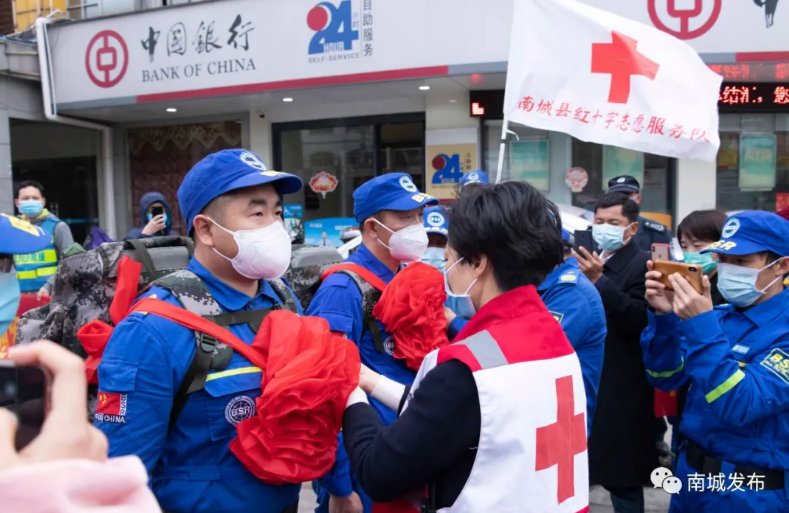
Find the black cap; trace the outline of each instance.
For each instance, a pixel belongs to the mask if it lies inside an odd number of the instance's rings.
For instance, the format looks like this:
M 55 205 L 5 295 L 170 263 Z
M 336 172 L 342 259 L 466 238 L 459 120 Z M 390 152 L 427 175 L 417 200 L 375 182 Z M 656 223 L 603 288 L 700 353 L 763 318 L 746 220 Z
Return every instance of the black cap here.
M 629 194 L 632 193 L 640 193 L 640 185 L 638 181 L 635 177 L 628 175 L 622 175 L 613 178 L 608 181 L 608 192 L 620 192 Z

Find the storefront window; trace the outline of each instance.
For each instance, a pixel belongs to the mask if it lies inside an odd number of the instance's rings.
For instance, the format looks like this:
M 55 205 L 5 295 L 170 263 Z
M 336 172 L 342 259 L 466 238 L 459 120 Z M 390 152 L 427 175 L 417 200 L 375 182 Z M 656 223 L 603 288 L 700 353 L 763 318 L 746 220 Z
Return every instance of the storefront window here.
M 274 125 L 275 164 L 280 170 L 297 174 L 303 179 L 305 186 L 303 191 L 288 198 L 288 203 L 303 203 L 303 220 L 343 217 L 353 217 L 353 191 L 364 182 L 380 174 L 397 171 L 411 174 L 417 187 L 423 187 L 424 178 L 424 127 L 423 114 L 391 116 L 383 118 L 359 118 L 348 120 L 330 120 Z M 309 182 L 316 178 L 312 188 Z
M 572 194 L 572 204 L 592 211 L 597 201 L 607 189 L 607 181 L 615 176 L 626 174 L 635 176 L 642 185 L 642 198 L 641 211 L 647 217 L 653 218 L 664 224 L 671 225 L 673 176 L 671 159 L 662 156 L 595 144 L 572 139 L 572 166 L 584 169 L 588 173 L 589 181 L 582 191 Z
M 759 209 L 773 211 L 789 206 L 789 114 L 731 114 L 721 116 L 721 144 L 717 159 L 717 208 L 728 212 L 747 209 Z

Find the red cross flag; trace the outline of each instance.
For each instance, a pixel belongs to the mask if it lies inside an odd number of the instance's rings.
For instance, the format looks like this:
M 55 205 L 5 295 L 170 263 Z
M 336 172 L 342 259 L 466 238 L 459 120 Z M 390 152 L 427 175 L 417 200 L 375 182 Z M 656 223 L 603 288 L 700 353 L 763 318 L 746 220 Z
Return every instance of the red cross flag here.
M 583 140 L 669 156 L 714 162 L 719 147 L 717 102 L 722 78 L 710 70 L 689 45 L 657 29 L 572 0 L 515 0 L 504 109 L 505 119 L 538 128 L 564 132 Z

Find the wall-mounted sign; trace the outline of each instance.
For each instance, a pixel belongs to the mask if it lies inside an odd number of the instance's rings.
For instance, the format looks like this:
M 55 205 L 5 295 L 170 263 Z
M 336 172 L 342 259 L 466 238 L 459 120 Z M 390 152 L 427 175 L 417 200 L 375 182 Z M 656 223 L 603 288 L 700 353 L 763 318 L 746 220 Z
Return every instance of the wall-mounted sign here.
M 789 112 L 789 82 L 785 83 L 726 83 L 722 84 L 718 103 L 720 112 Z
M 772 134 L 756 135 L 743 135 L 740 139 L 739 190 L 772 190 L 776 183 L 776 136 Z
M 549 167 L 548 140 L 542 139 L 540 140 L 527 140 L 515 141 L 510 144 L 510 175 L 512 179 L 525 181 L 527 182 L 542 192 L 548 192 L 549 188 Z
M 329 173 L 323 171 L 313 176 L 309 181 L 309 185 L 311 190 L 316 193 L 320 193 L 324 199 L 327 193 L 333 192 L 336 188 L 339 182 L 337 177 Z
M 572 193 L 581 193 L 589 181 L 589 177 L 588 173 L 584 168 L 578 167 L 570 168 L 565 175 L 565 183 Z

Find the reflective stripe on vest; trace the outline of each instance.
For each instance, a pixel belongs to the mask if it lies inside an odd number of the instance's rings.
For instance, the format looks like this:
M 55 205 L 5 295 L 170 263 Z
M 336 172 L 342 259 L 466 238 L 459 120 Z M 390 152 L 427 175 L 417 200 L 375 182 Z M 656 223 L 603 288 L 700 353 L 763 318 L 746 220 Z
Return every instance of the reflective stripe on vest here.
M 54 243 L 54 228 L 60 220 L 52 219 L 47 219 L 41 224 L 41 228 L 50 233 L 50 242 L 48 246 L 42 250 L 34 253 L 15 255 L 14 260 L 21 291 L 25 292 L 38 291 L 57 270 L 58 262 L 57 252 Z

